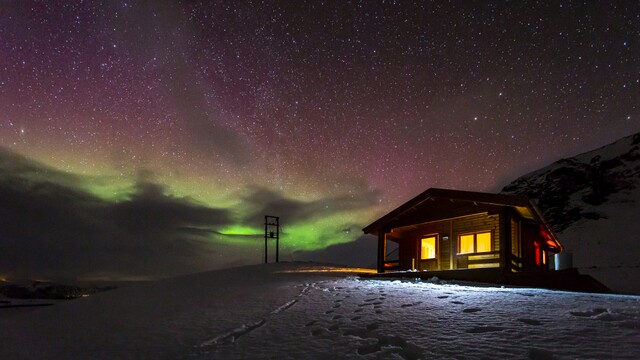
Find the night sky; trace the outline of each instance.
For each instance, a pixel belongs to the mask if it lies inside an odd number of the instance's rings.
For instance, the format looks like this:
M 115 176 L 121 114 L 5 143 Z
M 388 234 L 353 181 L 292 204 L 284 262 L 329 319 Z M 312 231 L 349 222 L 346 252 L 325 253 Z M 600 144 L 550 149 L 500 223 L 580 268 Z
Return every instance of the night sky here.
M 282 216 L 284 260 L 305 259 L 305 252 L 360 238 L 362 227 L 429 187 L 495 192 L 515 178 L 560 159 L 607 144 L 640 129 L 640 4 L 636 1 L 517 1 L 494 4 L 483 1 L 445 1 L 430 3 L 402 1 L 251 1 L 0 1 L 0 148 L 0 213 L 5 219 L 0 232 L 0 275 L 112 278 L 161 276 L 258 261 L 263 257 L 260 230 L 266 214 Z

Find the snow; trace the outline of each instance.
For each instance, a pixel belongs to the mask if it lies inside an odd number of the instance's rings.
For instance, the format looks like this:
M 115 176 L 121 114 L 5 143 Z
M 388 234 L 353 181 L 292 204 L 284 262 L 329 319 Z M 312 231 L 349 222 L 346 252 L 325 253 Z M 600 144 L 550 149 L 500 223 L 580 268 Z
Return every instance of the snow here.
M 586 211 L 598 212 L 604 216 L 602 219 L 579 222 L 559 233 L 557 233 L 566 251 L 573 253 L 573 264 L 581 273 L 590 275 L 616 292 L 623 293 L 640 294 L 640 264 L 637 259 L 640 252 L 640 224 L 637 213 L 640 202 L 640 188 L 612 195 L 607 202 L 599 206 L 589 206 L 583 205 Z
M 18 314 L 9 309 L 0 310 L 0 358 L 5 359 L 266 359 L 323 359 L 330 358 L 353 359 L 500 358 L 539 359 L 566 358 L 601 358 L 634 359 L 640 357 L 640 296 L 574 293 L 522 288 L 478 287 L 441 282 L 396 281 L 363 279 L 346 274 L 285 272 L 311 266 L 292 263 L 254 266 L 218 271 L 135 285 Z
M 640 206 L 640 132 L 595 150 L 556 162 L 548 166 L 521 177 L 505 187 L 504 193 L 523 195 L 539 201 L 539 206 L 554 229 L 565 250 L 573 254 L 573 265 L 582 273 L 593 277 L 614 291 L 619 293 L 640 294 L 640 263 L 637 258 L 640 253 L 640 223 L 637 216 Z

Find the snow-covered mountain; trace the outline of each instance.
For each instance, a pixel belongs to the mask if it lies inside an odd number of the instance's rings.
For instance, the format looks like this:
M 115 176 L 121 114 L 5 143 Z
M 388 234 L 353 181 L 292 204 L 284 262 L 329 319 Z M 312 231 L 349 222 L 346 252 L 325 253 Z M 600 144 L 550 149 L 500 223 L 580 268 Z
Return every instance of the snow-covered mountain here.
M 571 158 L 560 160 L 546 167 L 521 177 L 503 188 L 502 193 L 526 196 L 535 200 L 567 251 L 573 253 L 574 265 L 582 272 L 593 276 L 615 290 L 640 294 L 640 210 L 640 132 L 595 150 L 581 154 Z

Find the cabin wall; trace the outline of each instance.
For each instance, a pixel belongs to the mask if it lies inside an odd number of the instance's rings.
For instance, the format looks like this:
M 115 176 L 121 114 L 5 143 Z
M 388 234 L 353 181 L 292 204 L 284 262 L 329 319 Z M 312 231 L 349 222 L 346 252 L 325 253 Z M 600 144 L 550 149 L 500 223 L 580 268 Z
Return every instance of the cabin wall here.
M 466 268 L 489 267 L 499 267 L 501 257 L 500 254 L 501 245 L 500 238 L 500 228 L 499 215 L 478 214 L 453 221 L 453 234 L 452 239 L 454 242 L 455 250 L 454 254 L 455 260 L 454 265 L 456 269 Z M 492 251 L 494 254 L 479 255 L 469 254 L 458 254 L 459 236 L 466 234 L 489 230 L 492 234 Z
M 544 249 L 543 244 L 545 239 L 540 236 L 539 231 L 540 231 L 538 225 L 533 223 L 527 223 L 523 222 L 521 226 L 522 242 L 522 262 L 524 271 L 542 271 L 548 269 L 547 264 L 544 263 L 543 256 L 546 253 L 543 253 Z
M 449 219 L 395 229 L 391 229 L 399 244 L 399 266 L 401 270 L 408 270 L 412 268 L 412 262 L 415 261 L 415 268 L 419 270 L 442 270 L 485 267 L 500 267 L 503 262 L 500 225 L 500 215 L 496 213 L 490 215 L 486 212 L 457 218 Z M 491 231 L 492 237 L 492 249 L 491 253 L 469 254 L 459 254 L 459 235 L 481 232 L 482 231 Z M 430 235 L 437 235 L 436 259 L 420 260 L 420 242 L 422 238 Z
M 511 249 L 509 265 L 511 272 L 518 272 L 523 270 L 522 242 L 521 227 L 521 222 L 515 217 L 511 217 L 510 222 L 510 230 L 511 234 L 510 239 L 511 245 L 510 247 Z

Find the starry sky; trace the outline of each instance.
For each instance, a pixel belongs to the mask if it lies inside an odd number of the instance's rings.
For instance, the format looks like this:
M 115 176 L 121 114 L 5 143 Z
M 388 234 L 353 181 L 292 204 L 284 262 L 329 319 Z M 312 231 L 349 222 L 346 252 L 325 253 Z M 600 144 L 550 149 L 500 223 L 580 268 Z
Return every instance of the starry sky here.
M 606 144 L 640 130 L 640 5 L 635 1 L 606 2 L 584 1 L 435 1 L 6 1 L 0 2 L 0 190 L 6 200 L 0 209 L 7 220 L 0 234 L 0 273 L 34 276 L 89 274 L 96 278 L 160 276 L 259 261 L 263 258 L 261 234 L 265 214 L 279 215 L 283 224 L 283 253 L 286 260 L 318 256 L 329 246 L 353 241 L 365 243 L 360 228 L 429 187 L 496 192 L 513 179 L 556 161 Z

